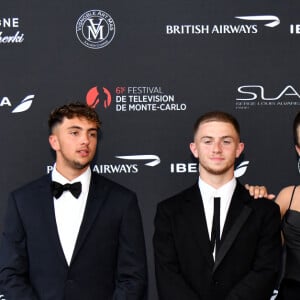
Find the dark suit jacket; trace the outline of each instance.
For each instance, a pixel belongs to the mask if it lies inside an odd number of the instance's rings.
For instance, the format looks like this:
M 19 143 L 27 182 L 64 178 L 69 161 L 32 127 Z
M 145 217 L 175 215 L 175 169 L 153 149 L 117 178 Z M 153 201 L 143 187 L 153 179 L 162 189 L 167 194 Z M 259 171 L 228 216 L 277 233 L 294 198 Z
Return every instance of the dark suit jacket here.
M 51 176 L 47 175 L 11 193 L 8 204 L 7 213 L 0 249 L 0 288 L 8 300 L 113 300 L 137 300 L 142 299 L 146 288 L 147 276 L 144 239 L 141 218 L 135 194 L 123 187 L 103 177 L 93 173 L 85 211 L 70 266 L 67 265 L 59 239 L 55 217 L 53 199 L 50 188 Z
M 223 231 L 220 249 L 214 262 L 210 247 L 210 243 L 201 195 L 197 184 L 175 196 L 162 202 L 158 205 L 155 220 L 154 247 L 157 285 L 160 300 L 238 300 L 261 300 L 269 300 L 276 282 L 279 267 L 281 247 L 280 228 L 280 218 L 279 207 L 271 201 L 266 199 L 253 200 L 243 186 L 238 183 L 231 202 Z

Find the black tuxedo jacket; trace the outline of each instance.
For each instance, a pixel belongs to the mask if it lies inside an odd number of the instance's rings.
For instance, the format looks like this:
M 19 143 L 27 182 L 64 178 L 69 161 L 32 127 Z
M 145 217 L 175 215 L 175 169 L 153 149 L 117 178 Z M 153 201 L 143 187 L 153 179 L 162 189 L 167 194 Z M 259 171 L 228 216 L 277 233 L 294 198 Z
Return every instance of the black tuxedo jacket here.
M 144 238 L 140 213 L 135 194 L 123 187 L 103 177 L 93 173 L 85 211 L 70 265 L 68 266 L 60 243 L 56 224 L 53 200 L 50 187 L 51 179 L 50 174 L 11 193 L 8 203 L 7 212 L 0 250 L 0 288 L 8 300 L 124 300 L 137 300 L 142 299 L 146 289 L 147 275 Z
M 269 300 L 276 282 L 279 269 L 281 247 L 280 226 L 280 217 L 279 206 L 268 199 L 252 199 L 242 185 L 238 183 L 231 202 L 223 230 L 219 251 L 214 262 L 210 247 L 210 243 L 201 195 L 197 184 L 175 196 L 158 204 L 155 220 L 154 248 L 157 285 L 160 300 L 243 300 Z

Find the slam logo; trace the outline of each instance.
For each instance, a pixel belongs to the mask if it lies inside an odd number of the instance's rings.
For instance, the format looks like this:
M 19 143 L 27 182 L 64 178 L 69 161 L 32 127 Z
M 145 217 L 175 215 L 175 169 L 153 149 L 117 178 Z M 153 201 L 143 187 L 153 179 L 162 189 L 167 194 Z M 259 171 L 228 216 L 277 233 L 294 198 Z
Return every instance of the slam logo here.
M 239 86 L 237 90 L 238 94 L 236 98 L 236 109 L 246 109 L 263 106 L 267 107 L 282 106 L 300 106 L 300 96 L 299 87 L 297 91 L 297 89 L 291 85 L 287 85 L 282 87 L 278 90 L 278 88 L 270 90 L 266 88 L 262 85 L 256 84 L 258 85 L 247 85 Z
M 105 109 L 109 107 L 110 106 L 112 101 L 112 97 L 110 91 L 106 88 L 104 87 L 100 88 L 96 86 L 95 86 L 88 91 L 86 97 L 86 102 L 90 107 L 95 108 L 96 108 L 96 106 L 102 102 L 102 104 Z
M 87 47 L 93 49 L 99 49 L 105 47 L 110 44 L 113 39 L 115 35 L 115 23 L 111 16 L 107 13 L 103 11 L 99 10 L 90 10 L 81 15 L 78 20 L 76 24 L 76 33 L 77 37 L 82 44 Z

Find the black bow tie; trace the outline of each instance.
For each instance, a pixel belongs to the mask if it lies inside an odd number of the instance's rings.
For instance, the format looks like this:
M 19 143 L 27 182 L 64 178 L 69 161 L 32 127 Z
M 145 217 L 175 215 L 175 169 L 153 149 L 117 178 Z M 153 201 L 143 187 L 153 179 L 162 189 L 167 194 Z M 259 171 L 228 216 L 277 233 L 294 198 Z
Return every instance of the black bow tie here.
M 53 196 L 57 199 L 61 196 L 64 191 L 68 191 L 69 190 L 75 198 L 78 198 L 81 193 L 81 182 L 76 182 L 72 184 L 68 184 L 68 183 L 63 185 L 57 182 L 53 181 L 51 185 Z

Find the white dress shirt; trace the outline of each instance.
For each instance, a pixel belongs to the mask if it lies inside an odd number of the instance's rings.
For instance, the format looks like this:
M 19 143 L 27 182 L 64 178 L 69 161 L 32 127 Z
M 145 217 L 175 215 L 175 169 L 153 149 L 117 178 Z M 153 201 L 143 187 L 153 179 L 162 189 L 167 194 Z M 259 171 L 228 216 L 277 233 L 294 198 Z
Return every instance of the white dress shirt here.
M 65 191 L 57 200 L 53 197 L 55 213 L 56 222 L 61 245 L 68 265 L 70 264 L 80 227 L 82 222 L 83 216 L 85 210 L 90 183 L 91 177 L 91 171 L 89 167 L 83 174 L 71 181 L 68 180 L 59 173 L 54 165 L 52 173 L 52 180 L 60 183 L 61 184 L 72 183 L 80 181 L 82 185 L 82 191 L 79 197 L 75 198 L 70 191 Z
M 214 206 L 214 197 L 220 197 L 220 239 L 222 234 L 227 214 L 231 201 L 231 199 L 235 189 L 237 183 L 235 177 L 224 185 L 218 189 L 216 189 L 206 183 L 199 177 L 199 186 L 203 202 L 204 209 L 206 218 L 206 222 L 209 235 L 209 238 L 211 238 L 211 233 L 213 220 Z

